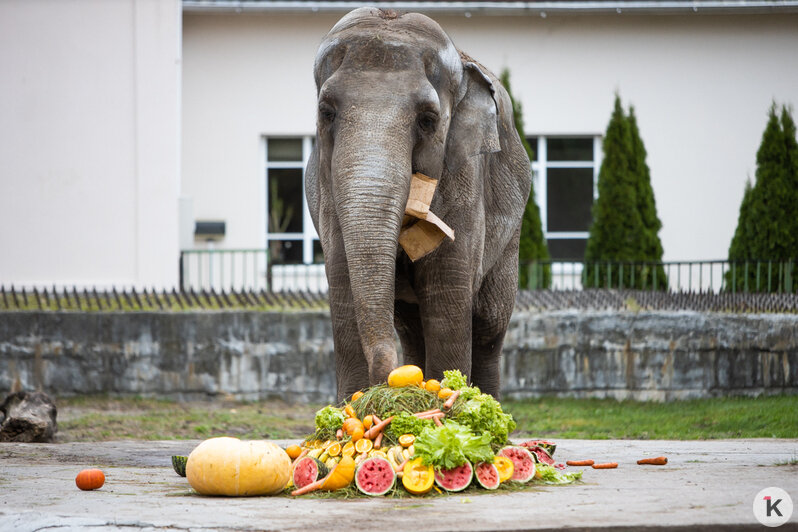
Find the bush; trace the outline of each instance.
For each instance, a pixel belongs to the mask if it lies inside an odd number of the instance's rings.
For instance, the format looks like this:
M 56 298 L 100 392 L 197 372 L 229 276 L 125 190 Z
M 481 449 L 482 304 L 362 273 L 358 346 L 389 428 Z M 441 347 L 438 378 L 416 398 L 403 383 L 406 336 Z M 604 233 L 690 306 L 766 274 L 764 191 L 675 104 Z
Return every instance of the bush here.
M 737 227 L 729 248 L 729 261 L 733 264 L 725 276 L 726 289 L 736 291 L 797 291 L 798 285 L 794 280 L 798 270 L 795 264 L 798 260 L 798 143 L 796 139 L 796 126 L 788 109 L 783 106 L 779 118 L 775 102 L 769 110 L 768 120 L 757 155 L 757 165 L 755 183 L 747 182 L 743 199 L 741 203 Z
M 667 279 L 661 263 L 663 250 L 658 234 L 661 224 L 657 216 L 654 196 L 650 181 L 650 172 L 646 162 L 646 151 L 638 127 L 633 108 L 626 116 L 621 104 L 620 97 L 616 95 L 614 109 L 603 142 L 603 159 L 598 178 L 598 197 L 594 203 L 592 213 L 593 220 L 586 248 L 583 281 L 585 287 L 667 288 Z

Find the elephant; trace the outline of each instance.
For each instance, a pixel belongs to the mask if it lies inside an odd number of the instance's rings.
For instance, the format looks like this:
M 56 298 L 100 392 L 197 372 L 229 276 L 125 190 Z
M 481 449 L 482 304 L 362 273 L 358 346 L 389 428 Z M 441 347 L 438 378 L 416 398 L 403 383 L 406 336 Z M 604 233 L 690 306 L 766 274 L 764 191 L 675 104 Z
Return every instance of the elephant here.
M 346 14 L 323 39 L 315 56 L 314 75 L 317 92 L 317 133 L 305 176 L 307 202 L 324 254 L 333 337 L 338 399 L 343 400 L 356 391 L 383 382 L 398 363 L 395 330 L 401 344 L 404 363 L 420 366 L 426 378 L 442 379 L 443 370 L 458 369 L 485 393 L 500 397 L 500 354 L 517 293 L 519 239 L 522 216 L 531 188 L 531 165 L 514 124 L 511 100 L 495 75 L 457 48 L 437 23 L 424 15 L 363 7 Z M 439 181 L 429 206 L 454 232 L 454 240 L 446 240 L 428 255 L 413 261 L 398 244 L 412 177 L 417 172 Z

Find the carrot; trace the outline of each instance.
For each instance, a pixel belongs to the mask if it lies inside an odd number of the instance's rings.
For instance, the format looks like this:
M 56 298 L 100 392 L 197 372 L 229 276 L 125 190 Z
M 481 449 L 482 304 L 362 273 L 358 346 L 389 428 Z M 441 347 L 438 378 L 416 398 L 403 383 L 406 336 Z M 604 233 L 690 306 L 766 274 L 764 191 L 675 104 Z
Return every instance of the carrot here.
M 429 413 L 421 415 L 416 414 L 416 417 L 420 419 L 430 419 L 437 416 L 444 416 L 443 412 L 439 411 L 437 412 Z
M 590 466 L 594 465 L 594 460 L 586 459 L 588 460 L 570 460 L 566 461 L 566 465 L 571 466 Z
M 373 448 L 378 449 L 381 447 L 382 440 L 384 435 L 384 432 L 380 432 L 376 437 L 374 440 L 373 444 Z
M 660 457 L 643 459 L 637 461 L 637 465 L 666 465 L 668 461 L 667 457 L 661 456 Z
M 443 426 L 443 424 L 440 419 L 441 416 L 432 416 L 432 418 L 437 426 Z
M 375 414 L 372 414 L 372 421 L 374 425 L 381 423 L 381 421 L 379 417 Z
M 431 409 L 426 411 L 414 413 L 415 416 L 420 417 L 428 415 L 430 415 L 441 412 L 441 408 L 434 408 L 436 409 Z
M 461 394 L 460 390 L 458 390 L 453 392 L 451 396 L 447 399 L 443 406 L 446 409 L 451 409 L 459 395 Z
M 336 433 L 336 437 L 338 440 L 342 439 L 343 435 L 343 429 L 338 429 Z
M 617 462 L 611 462 L 609 463 L 592 464 L 592 468 L 597 469 L 611 469 L 619 467 Z
M 369 430 L 364 433 L 363 437 L 370 439 L 374 439 L 380 432 L 388 426 L 392 420 L 394 416 L 391 416 L 383 420 L 379 423 L 372 426 Z

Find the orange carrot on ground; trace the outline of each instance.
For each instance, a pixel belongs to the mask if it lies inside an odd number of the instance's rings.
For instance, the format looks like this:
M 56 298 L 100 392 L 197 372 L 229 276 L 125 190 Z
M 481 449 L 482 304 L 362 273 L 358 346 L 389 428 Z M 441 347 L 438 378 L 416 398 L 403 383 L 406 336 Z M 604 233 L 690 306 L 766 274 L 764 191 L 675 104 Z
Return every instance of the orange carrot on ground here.
M 363 437 L 370 439 L 374 439 L 380 432 L 388 426 L 394 417 L 392 415 L 384 420 L 377 424 L 373 425 L 371 429 L 370 429 L 364 433 Z
M 454 404 L 454 403 L 461 393 L 460 390 L 458 390 L 453 392 L 451 396 L 447 399 L 443 406 L 446 409 L 451 409 Z
M 661 456 L 659 457 L 642 459 L 637 461 L 637 465 L 666 465 L 668 461 L 667 457 Z
M 381 443 L 383 438 L 384 432 L 380 432 L 376 437 L 374 440 L 373 444 L 373 448 L 378 449 L 381 447 Z
M 597 469 L 611 469 L 619 467 L 617 462 L 611 462 L 609 463 L 592 464 L 592 468 Z
M 566 465 L 571 466 L 590 466 L 594 465 L 594 460 L 586 459 L 588 460 L 570 460 L 566 461 Z

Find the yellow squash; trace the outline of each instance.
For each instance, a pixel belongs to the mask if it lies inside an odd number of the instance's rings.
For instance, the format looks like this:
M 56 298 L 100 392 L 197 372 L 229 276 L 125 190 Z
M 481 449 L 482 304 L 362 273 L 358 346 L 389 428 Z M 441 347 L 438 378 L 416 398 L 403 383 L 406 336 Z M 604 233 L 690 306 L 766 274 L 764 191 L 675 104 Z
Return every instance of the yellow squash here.
M 186 466 L 186 477 L 192 488 L 202 495 L 244 496 L 271 495 L 281 492 L 288 482 L 291 475 L 291 460 L 286 452 L 276 444 L 265 441 L 244 441 L 230 437 L 219 437 L 206 440 L 198 445 L 190 454 Z
M 423 372 L 418 366 L 412 365 L 405 365 L 397 368 L 390 372 L 388 379 L 388 385 L 391 387 L 416 386 L 420 386 L 423 380 Z
M 322 486 L 322 490 L 332 491 L 346 487 L 353 481 L 355 473 L 355 460 L 350 456 L 343 456 L 339 462 Z
M 434 483 L 434 471 L 432 465 L 426 466 L 422 464 L 422 458 L 416 458 L 407 462 L 403 469 L 402 483 L 406 490 L 412 494 L 419 495 L 424 494 L 430 491 Z

